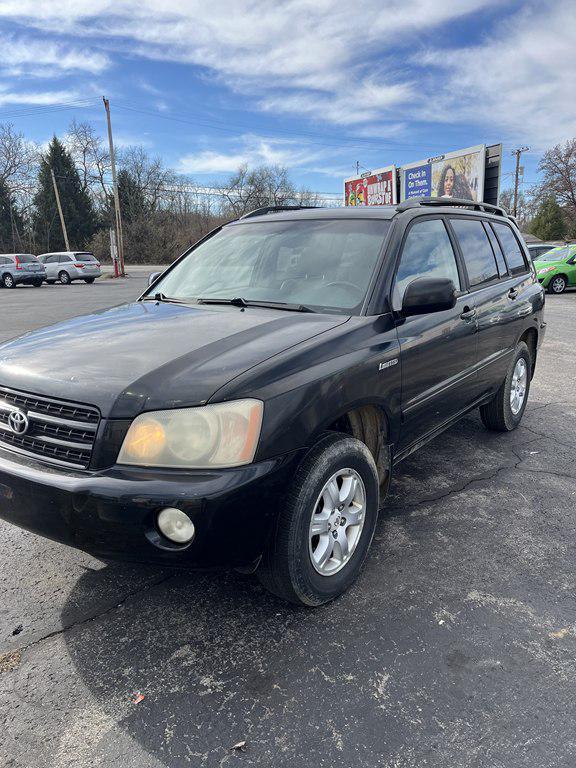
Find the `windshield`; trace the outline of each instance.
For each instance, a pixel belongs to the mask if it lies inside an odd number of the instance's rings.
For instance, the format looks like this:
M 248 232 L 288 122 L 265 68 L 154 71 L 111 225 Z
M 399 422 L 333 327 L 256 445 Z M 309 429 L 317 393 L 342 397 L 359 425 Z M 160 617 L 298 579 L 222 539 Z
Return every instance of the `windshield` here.
M 274 302 L 311 307 L 319 311 L 333 311 L 351 314 L 359 312 L 380 253 L 390 222 L 386 220 L 336 220 L 332 219 L 250 223 L 227 226 L 195 249 L 153 288 L 152 295 L 159 293 L 182 300 L 242 298 L 247 301 Z
M 96 261 L 95 257 L 90 253 L 76 253 L 74 256 L 75 260 L 81 262 L 92 262 Z
M 572 253 L 572 249 L 568 247 L 562 247 L 558 248 L 555 248 L 546 252 L 538 257 L 538 262 L 553 262 L 562 261 L 565 259 L 569 258 Z

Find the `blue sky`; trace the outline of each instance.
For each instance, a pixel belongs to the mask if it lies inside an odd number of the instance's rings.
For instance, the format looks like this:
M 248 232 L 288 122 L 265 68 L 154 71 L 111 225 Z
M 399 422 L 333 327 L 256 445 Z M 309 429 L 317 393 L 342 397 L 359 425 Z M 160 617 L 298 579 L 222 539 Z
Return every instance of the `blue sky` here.
M 511 186 L 512 148 L 526 144 L 532 149 L 524 158 L 526 185 L 535 181 L 538 158 L 547 147 L 576 135 L 576 3 L 560 0 L 553 2 L 394 0 L 215 0 L 211 3 L 188 0 L 2 0 L 0 7 L 0 122 L 9 121 L 38 143 L 64 132 L 71 119 L 91 121 L 105 135 L 102 94 L 110 98 L 117 145 L 141 143 L 175 169 L 203 184 L 227 176 L 243 162 L 253 165 L 272 162 L 287 165 L 295 182 L 321 192 L 341 192 L 343 177 L 353 174 L 356 160 L 365 170 L 393 163 L 399 164 L 482 143 L 504 142 L 504 188 Z

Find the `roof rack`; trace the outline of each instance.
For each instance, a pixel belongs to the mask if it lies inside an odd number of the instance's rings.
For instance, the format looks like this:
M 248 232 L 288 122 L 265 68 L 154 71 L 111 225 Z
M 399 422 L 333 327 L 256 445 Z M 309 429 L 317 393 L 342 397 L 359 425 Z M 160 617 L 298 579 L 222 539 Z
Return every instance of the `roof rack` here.
M 504 208 L 487 203 L 457 198 L 441 197 L 414 197 L 406 200 L 396 206 L 396 211 L 401 212 L 420 206 L 435 206 L 464 207 L 507 217 L 509 216 Z
M 277 212 L 310 209 L 320 208 L 322 206 L 300 205 L 278 205 L 274 206 L 266 206 L 255 209 L 241 216 L 240 219 L 245 219 L 253 217 Z

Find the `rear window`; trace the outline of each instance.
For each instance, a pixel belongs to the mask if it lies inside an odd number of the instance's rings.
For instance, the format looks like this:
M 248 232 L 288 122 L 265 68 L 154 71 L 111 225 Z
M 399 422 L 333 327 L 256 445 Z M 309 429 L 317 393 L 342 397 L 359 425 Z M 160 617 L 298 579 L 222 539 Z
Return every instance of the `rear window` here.
M 30 254 L 18 254 L 17 257 L 20 263 L 36 263 L 39 261 L 38 260 L 34 255 Z
M 96 261 L 96 260 L 93 254 L 89 253 L 78 253 L 76 254 L 75 255 L 75 260 L 81 262 L 92 262 Z
M 499 277 L 496 262 L 492 248 L 480 220 L 470 219 L 451 219 L 451 224 L 456 234 L 463 255 L 471 286 L 475 286 L 490 282 Z
M 539 255 L 538 261 L 543 262 L 551 262 L 562 261 L 569 258 L 573 251 L 573 249 L 566 247 L 562 247 L 549 250 L 545 252 L 540 256 Z
M 527 272 L 528 268 L 519 244 L 511 228 L 504 224 L 493 222 L 491 225 L 494 229 L 501 245 L 511 274 L 513 275 L 520 274 Z

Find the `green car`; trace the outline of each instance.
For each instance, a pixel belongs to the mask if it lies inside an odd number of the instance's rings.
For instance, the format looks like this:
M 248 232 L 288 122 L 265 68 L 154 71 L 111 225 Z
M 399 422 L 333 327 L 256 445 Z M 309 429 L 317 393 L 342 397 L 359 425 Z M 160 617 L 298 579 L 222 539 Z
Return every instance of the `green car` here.
M 534 264 L 539 282 L 551 293 L 560 294 L 564 292 L 567 287 L 572 287 L 576 286 L 576 244 L 553 248 L 544 254 L 538 257 Z

